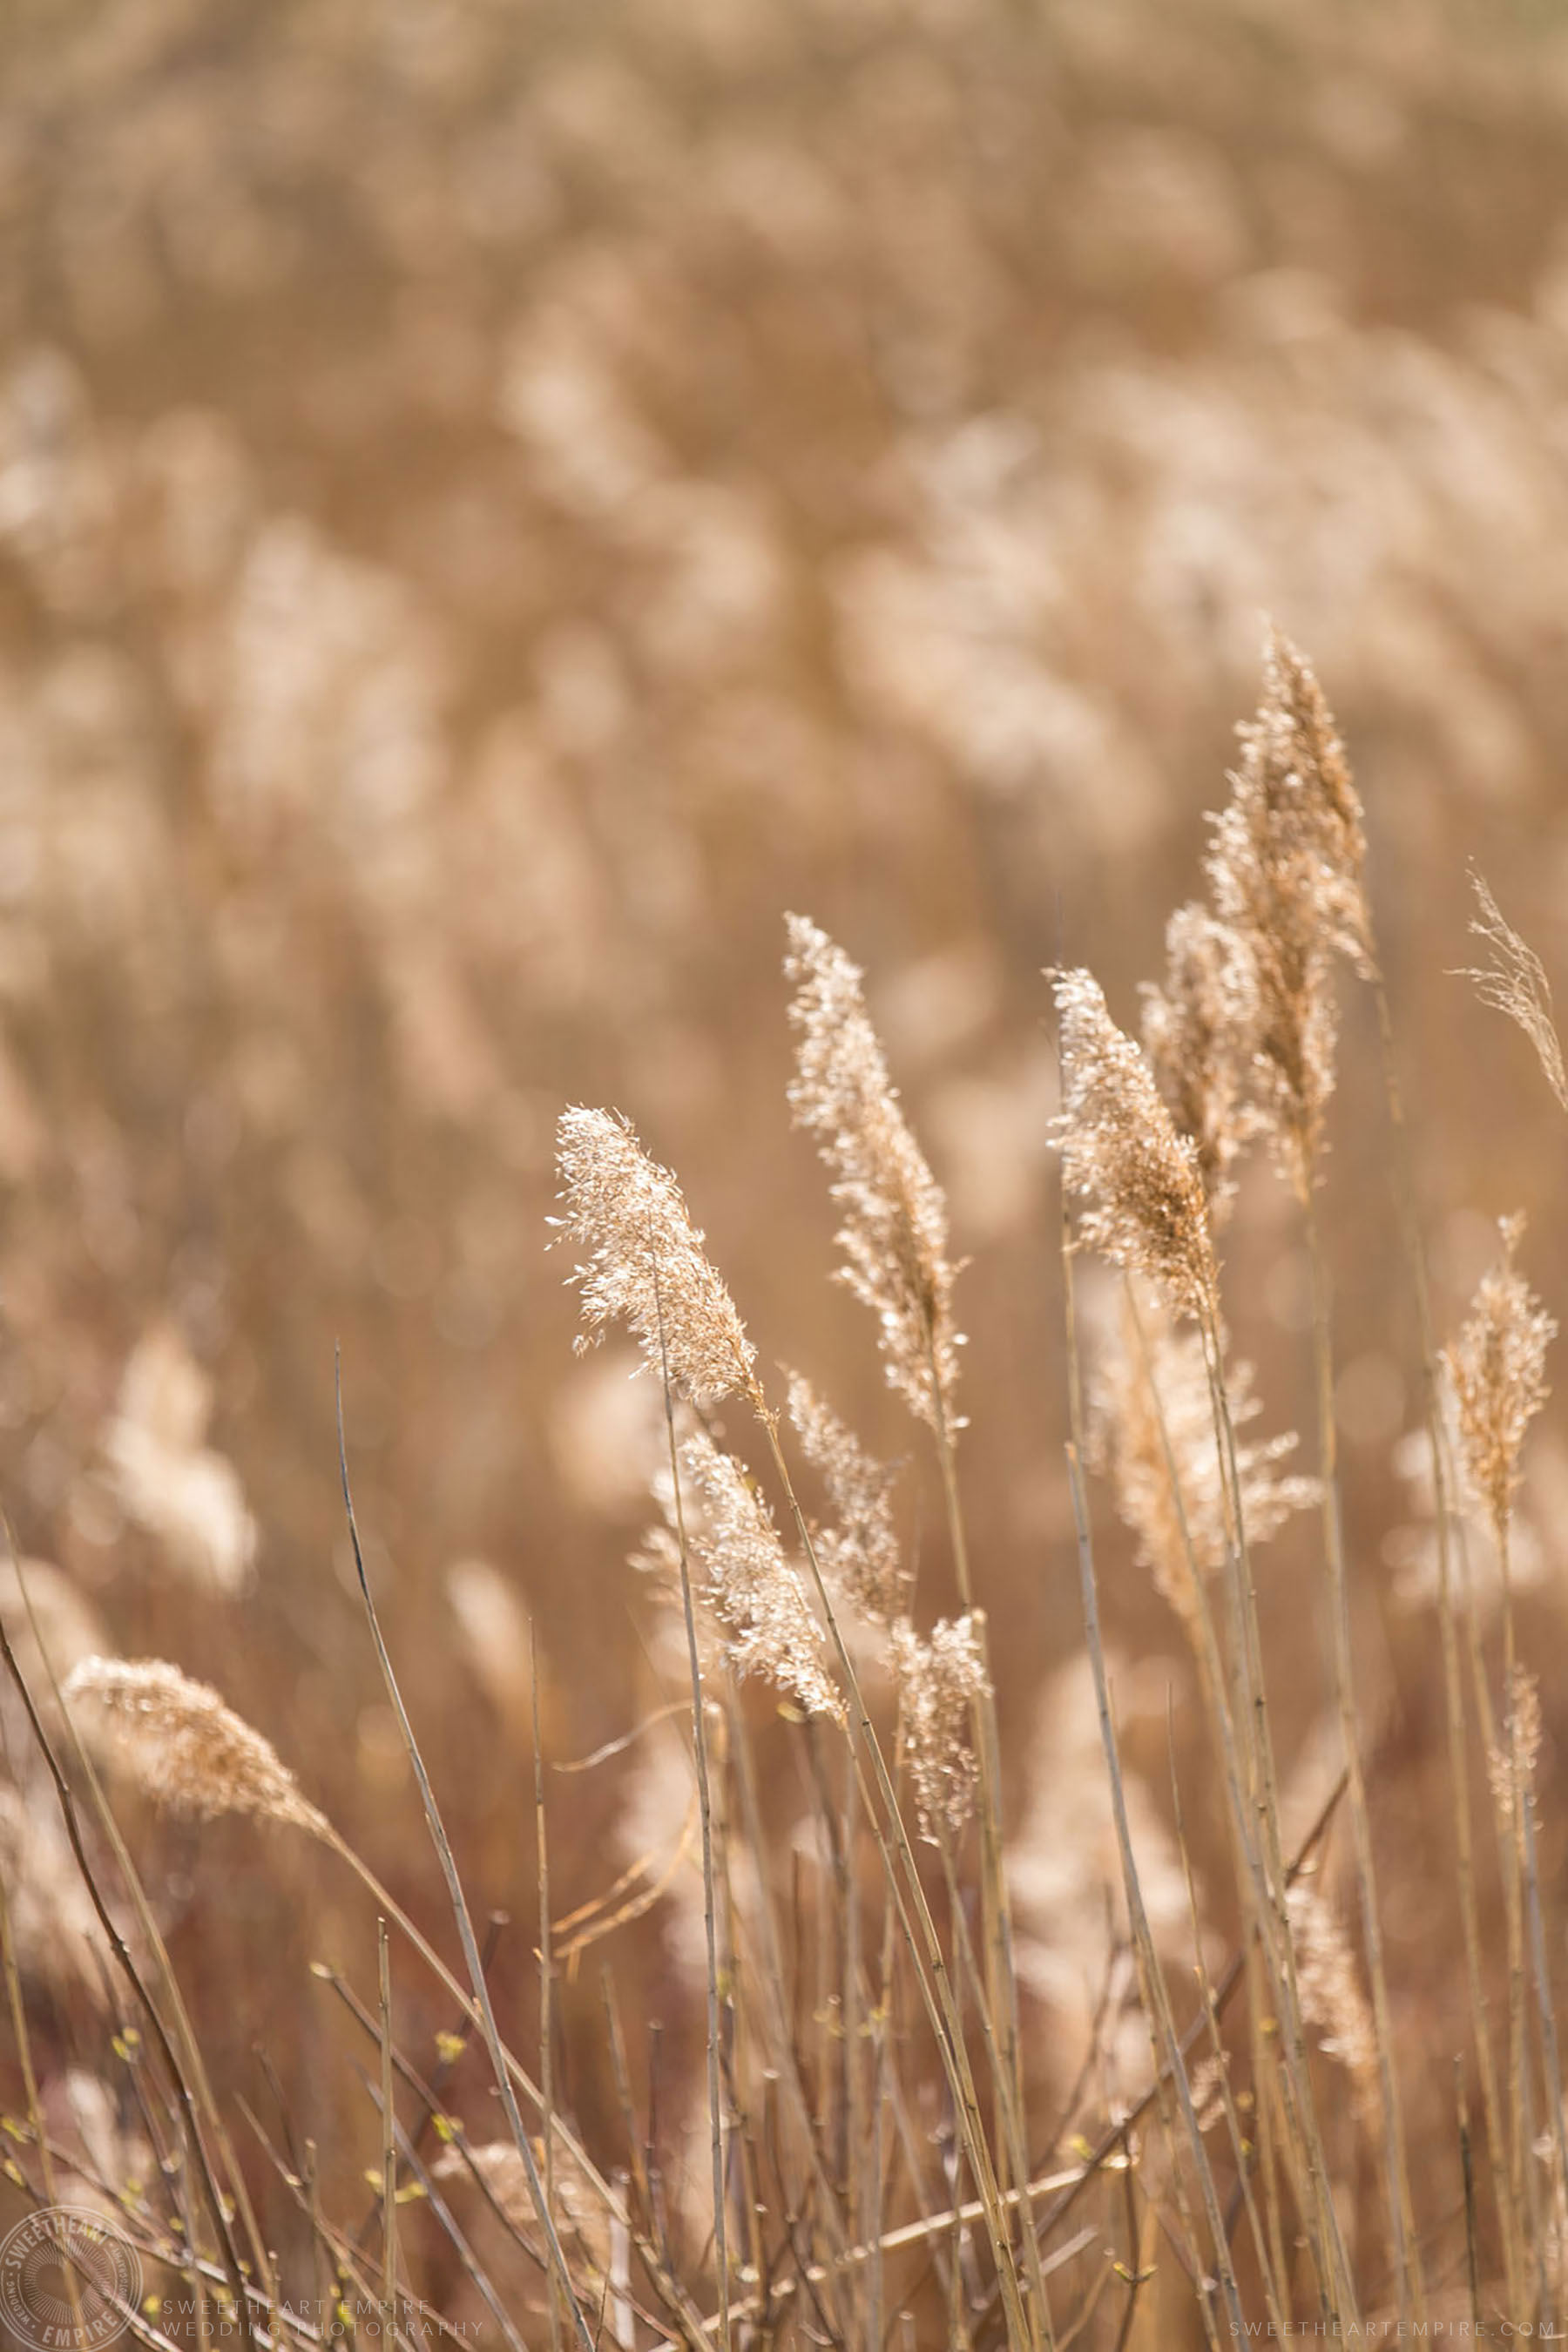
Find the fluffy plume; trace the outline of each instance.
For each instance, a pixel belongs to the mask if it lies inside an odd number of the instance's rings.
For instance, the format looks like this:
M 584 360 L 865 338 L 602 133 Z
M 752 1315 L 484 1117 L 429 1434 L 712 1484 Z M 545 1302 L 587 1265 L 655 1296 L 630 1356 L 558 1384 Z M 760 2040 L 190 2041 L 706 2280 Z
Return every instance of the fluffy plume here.
M 898 1474 L 867 1454 L 856 1437 L 802 1377 L 790 1381 L 788 1409 L 806 1457 L 824 1477 L 836 1516 L 835 1524 L 814 1531 L 814 1544 L 824 1576 L 844 1592 L 858 1612 L 876 1624 L 888 1621 L 902 1609 L 908 1581 L 893 1517 L 892 1496 Z
M 1064 1107 L 1056 1127 L 1067 1189 L 1085 1204 L 1079 1222 L 1083 1238 L 1125 1271 L 1147 1276 L 1173 1308 L 1210 1320 L 1215 1317 L 1217 1276 L 1207 1203 L 1195 1143 L 1178 1134 L 1143 1053 L 1110 1018 L 1100 986 L 1086 970 L 1051 974 L 1060 1022 Z
M 788 1092 L 796 1123 L 811 1131 L 834 1178 L 832 1195 L 845 1216 L 837 1239 L 846 1259 L 842 1278 L 877 1317 L 888 1380 L 921 1420 L 953 1430 L 960 1336 L 953 1328 L 946 1201 L 906 1122 L 862 994 L 862 972 L 831 940 L 808 919 L 787 917 L 789 946 L 784 971 L 795 991 L 789 1015 L 796 1033 L 796 1073 Z
M 700 1408 L 712 1407 L 732 1394 L 753 1392 L 755 1354 L 729 1292 L 706 1255 L 677 1179 L 647 1154 L 629 1122 L 604 1110 L 572 1108 L 562 1114 L 558 1129 L 558 1164 L 567 1213 L 559 1223 L 565 1235 L 589 1254 L 574 1276 L 590 1332 L 580 1337 L 580 1347 L 616 1319 L 627 1323 L 656 1376 L 667 1361 L 672 1384 Z
M 212 1410 L 213 1388 L 176 1328 L 163 1321 L 142 1337 L 126 1367 L 116 1412 L 105 1433 L 105 1450 L 118 1496 L 131 1519 L 157 1538 L 169 1563 L 196 1585 L 230 1596 L 244 1591 L 252 1575 L 257 1537 L 237 1474 L 229 1461 L 204 1443 Z
M 921 1836 L 933 1844 L 961 1836 L 973 1807 L 978 1770 L 970 1735 L 972 1706 L 988 1689 L 978 1635 L 971 1615 L 938 1622 L 928 1639 L 918 1634 L 906 1620 L 894 1625 L 891 1632 L 893 1659 L 900 1700 L 905 1755 L 914 1789 Z
M 1484 1003 L 1507 1015 L 1519 1026 L 1532 1045 L 1548 1083 L 1561 1106 L 1568 1110 L 1568 1083 L 1554 1021 L 1551 990 L 1540 958 L 1505 920 L 1485 879 L 1478 872 L 1471 877 L 1479 911 L 1469 926 L 1470 933 L 1483 941 L 1492 953 L 1487 968 L 1472 968 L 1460 974 L 1473 981 Z
M 1500 1551 L 1520 1485 L 1522 1445 L 1530 1423 L 1548 1398 L 1544 1371 L 1546 1350 L 1558 1328 L 1513 1265 L 1524 1222 L 1518 1216 L 1501 1222 L 1502 1264 L 1487 1274 L 1479 1285 L 1468 1319 L 1444 1356 L 1457 1402 L 1463 1458 L 1471 1492 L 1489 1515 Z
M 1378 2053 L 1373 2017 L 1343 1927 L 1312 1884 L 1303 1878 L 1289 1890 L 1287 1904 L 1294 1947 L 1303 2019 L 1316 2031 L 1320 2048 L 1344 2066 L 1353 2080 L 1357 2111 L 1366 2119 L 1379 2112 Z
M 1165 981 L 1143 986 L 1142 1041 L 1152 1070 L 1179 1132 L 1193 1139 L 1212 1215 L 1218 1221 L 1227 1207 L 1233 1190 L 1231 1168 L 1257 1121 L 1247 1099 L 1249 1059 L 1258 1022 L 1258 992 L 1253 963 L 1235 932 L 1195 902 L 1177 909 L 1167 925 Z
M 51 1794 L 37 1776 L 16 1788 L 0 1783 L 0 1871 L 21 1969 L 59 1990 L 103 1997 L 101 1931 Z
M 1370 937 L 1363 883 L 1365 844 L 1360 803 L 1328 709 L 1310 666 L 1281 635 L 1271 631 L 1266 643 L 1263 698 L 1256 719 L 1239 730 L 1242 757 L 1227 807 L 1216 817 L 1207 867 L 1215 914 L 1250 961 L 1255 998 L 1247 1069 L 1255 1116 L 1299 1191 L 1306 1186 L 1320 1145 L 1324 1108 L 1332 1089 L 1337 1022 L 1331 990 L 1332 959 L 1342 955 L 1362 971 L 1370 969 Z
M 1137 1538 L 1139 1561 L 1151 1571 L 1159 1591 L 1184 1619 L 1194 1614 L 1193 1567 L 1205 1578 L 1223 1566 L 1228 1548 L 1227 1509 L 1203 1346 L 1199 1335 L 1156 1321 L 1142 1345 L 1129 1309 L 1120 1345 L 1110 1351 L 1099 1377 L 1093 1434 L 1098 1461 L 1112 1475 L 1120 1515 Z M 1310 1507 L 1321 1498 L 1319 1482 L 1305 1476 L 1279 1475 L 1278 1465 L 1296 1450 L 1296 1433 L 1287 1432 L 1271 1439 L 1237 1444 L 1244 1528 L 1249 1545 L 1266 1540 L 1296 1511 Z M 1231 1422 L 1238 1430 L 1262 1412 L 1250 1365 L 1237 1361 L 1224 1375 Z
M 320 1835 L 329 1834 L 326 1820 L 305 1798 L 270 1745 L 226 1706 L 217 1693 L 162 1661 L 121 1662 L 89 1657 L 75 1667 L 64 1685 L 67 1700 L 81 1709 L 82 1733 L 119 1757 L 148 1797 L 171 1811 L 204 1819 L 227 1812 L 252 1814 Z
M 532 2244 L 537 2237 L 538 2215 L 522 2156 L 510 2140 L 471 2145 L 465 2141 L 446 2146 L 430 2167 L 431 2178 L 446 2185 L 478 2182 L 509 2223 Z M 575 2161 L 558 2146 L 555 2152 L 553 2182 L 557 2206 L 553 2217 L 563 2235 L 568 2261 L 580 2289 L 596 2294 L 602 2287 L 609 2257 L 610 2228 L 600 2197 L 591 2189 Z M 537 2167 L 543 2170 L 544 2143 L 537 2137 L 531 2143 Z
M 789 1560 L 770 1512 L 739 1462 L 700 1433 L 683 1447 L 683 1465 L 700 1499 L 701 1508 L 687 1517 L 690 1556 L 702 1574 L 704 1600 L 727 1631 L 726 1655 L 738 1675 L 758 1675 L 794 1697 L 808 1712 L 844 1717 L 840 1696 L 821 1661 L 821 1635 L 797 1572 Z
M 1495 1746 L 1489 1751 L 1488 1765 L 1492 1795 L 1503 1822 L 1511 1823 L 1516 1807 L 1529 1803 L 1542 1742 L 1542 1722 L 1537 1677 L 1516 1664 L 1512 1673 L 1505 1725 L 1509 1747 Z

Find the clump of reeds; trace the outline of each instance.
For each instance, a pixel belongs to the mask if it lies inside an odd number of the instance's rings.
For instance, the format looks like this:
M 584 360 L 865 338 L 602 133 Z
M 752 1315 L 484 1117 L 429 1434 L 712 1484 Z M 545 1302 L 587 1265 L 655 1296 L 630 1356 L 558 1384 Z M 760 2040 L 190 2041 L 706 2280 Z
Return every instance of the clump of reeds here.
M 408 2279 L 402 2205 L 417 2196 L 510 2352 L 545 2333 L 626 2351 L 768 2340 L 879 2347 L 901 2324 L 912 2341 L 1044 2352 L 1139 2340 L 1141 2297 L 1157 2264 L 1166 2302 L 1142 2308 L 1163 2329 L 1173 2297 L 1211 2347 L 1250 2325 L 1367 2326 L 1392 2279 L 1401 2325 L 1431 2326 L 1426 2246 L 1451 2225 L 1429 2196 L 1417 2210 L 1372 1822 L 1378 1798 L 1352 1680 L 1349 1564 L 1339 1520 L 1331 1330 L 1317 1202 L 1345 971 L 1375 977 L 1363 822 L 1345 751 L 1304 657 L 1277 634 L 1206 861 L 1208 895 L 1172 917 L 1139 1041 L 1083 969 L 1051 974 L 1059 1026 L 1069 1360 L 1068 1488 L 1123 1911 L 1110 1985 L 1067 2110 L 1039 2155 L 1039 2105 L 1021 2025 L 984 1562 L 971 1562 L 955 1445 L 959 1338 L 946 1202 L 892 1082 L 860 972 L 816 924 L 790 917 L 786 962 L 796 1066 L 788 1099 L 827 1163 L 844 1278 L 869 1310 L 889 1384 L 929 1433 L 962 1608 L 922 1630 L 914 1618 L 913 1548 L 895 1504 L 896 1477 L 811 1384 L 793 1376 L 782 1410 L 679 1181 L 623 1118 L 567 1110 L 558 1130 L 563 1235 L 589 1341 L 620 1324 L 664 1394 L 663 1518 L 645 1547 L 686 1638 L 687 1687 L 663 1709 L 689 1743 L 671 1833 L 579 1911 L 555 1918 L 546 1853 L 549 1781 L 536 1705 L 533 1816 L 539 1885 L 539 2065 L 503 2040 L 455 1856 L 376 1616 L 351 1501 L 344 1504 L 373 1640 L 452 1903 L 467 1976 L 459 1976 L 346 1843 L 267 1741 L 210 1689 L 165 1663 L 92 1657 L 74 1665 L 59 1712 L 127 1881 L 147 1975 L 103 1899 L 44 1716 L 24 1711 L 48 1764 L 94 1916 L 159 2042 L 162 2088 L 143 2088 L 168 2180 L 199 2189 L 202 2215 L 128 2200 L 151 2257 L 227 2297 L 253 2349 L 310 2341 L 291 2322 L 152 1912 L 90 1760 L 111 1757 L 154 1804 L 205 1822 L 229 1812 L 300 1830 L 348 1862 L 381 1914 L 373 2001 L 323 1969 L 376 2057 L 377 2201 L 357 2235 L 322 2214 L 319 2181 L 279 2158 L 336 2297 L 370 2300 L 390 2327 Z M 1482 2242 L 1496 2242 L 1499 2308 L 1543 2328 L 1556 2318 L 1568 2149 L 1550 1955 L 1551 1893 L 1536 1842 L 1543 1748 L 1538 1678 L 1521 1657 L 1509 1578 L 1527 1435 L 1545 1403 L 1554 1324 L 1518 1268 L 1520 1223 L 1445 1356 L 1460 1456 L 1503 1569 L 1501 1675 L 1469 1619 L 1471 1704 L 1492 1795 L 1509 1972 L 1505 2104 L 1482 1987 L 1473 1859 L 1466 1843 L 1470 1728 L 1449 1615 L 1445 1694 L 1455 1772 L 1462 1915 L 1492 2210 L 1482 2215 L 1461 2103 L 1464 2247 L 1479 2312 Z M 1173 1740 L 1174 1838 L 1187 1895 L 1196 2007 L 1154 1937 L 1083 1470 L 1072 1246 L 1099 1251 L 1125 1279 L 1120 1339 L 1092 1369 L 1093 1462 L 1109 1472 L 1135 1564 L 1182 1619 L 1195 1667 L 1232 1887 L 1209 1902 L 1189 1846 Z M 692 1868 L 700 1821 L 709 2183 L 644 2124 L 612 1979 L 603 1997 L 620 2161 L 601 2170 L 574 2128 L 555 1972 L 650 1908 Z M 1217 1237 L 1235 1212 L 1244 1155 L 1262 1145 L 1288 1179 L 1312 1275 L 1320 1457 L 1315 1476 L 1290 1469 L 1296 1440 L 1255 1435 L 1253 1377 L 1231 1354 Z M 1342 1777 L 1304 1844 L 1288 1853 L 1282 1832 L 1270 1692 L 1307 1662 L 1266 1655 L 1257 1553 L 1300 1513 L 1320 1509 L 1329 1634 L 1325 1678 L 1341 1733 Z M 1530 1036 L 1553 1089 L 1568 1104 L 1540 961 L 1478 887 L 1491 962 L 1479 983 Z M 428 2081 L 398 2034 L 405 2030 L 387 1924 L 397 1927 L 456 2006 Z M 17 1934 L 0 1891 L 0 1958 L 25 2053 L 27 2114 L 11 2138 L 37 2149 L 37 2198 L 56 2156 L 27 2039 Z M 478 2036 L 510 2137 L 468 2139 L 447 2076 Z M 1121 2001 L 1143 2020 L 1150 2070 L 1141 2098 L 1100 2098 Z M 777 1867 L 783 1777 L 765 1773 L 761 1740 L 793 1741 L 810 1815 Z M 1360 1948 L 1326 1889 L 1342 1791 Z M 481 2257 L 449 2202 L 458 2185 L 487 2206 L 504 2252 Z M 1382 2170 L 1382 2204 L 1346 2200 L 1363 2158 Z M 738 1437 L 714 1417 L 730 1403 L 750 1417 Z

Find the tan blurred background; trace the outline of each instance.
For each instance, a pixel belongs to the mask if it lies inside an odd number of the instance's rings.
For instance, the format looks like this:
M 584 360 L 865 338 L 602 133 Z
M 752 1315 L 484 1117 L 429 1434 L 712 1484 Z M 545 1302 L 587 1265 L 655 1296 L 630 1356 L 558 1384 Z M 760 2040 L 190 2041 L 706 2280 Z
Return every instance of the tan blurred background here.
M 854 1305 L 827 1284 L 833 1223 L 808 1143 L 788 1131 L 782 914 L 808 910 L 863 962 L 897 1076 L 952 1201 L 969 1347 L 964 1475 L 984 1596 L 996 1619 L 1019 1838 L 1054 1810 L 1041 1761 L 1073 1740 L 1041 1696 L 1079 1641 L 1065 1508 L 1045 963 L 1089 960 L 1127 1023 L 1197 864 L 1270 611 L 1315 660 L 1362 781 L 1445 1324 L 1469 1291 L 1499 1211 L 1531 1210 L 1531 1272 L 1563 1304 L 1562 1133 L 1524 1046 L 1445 974 L 1464 961 L 1468 859 L 1556 970 L 1567 960 L 1568 39 L 1554 8 L 1184 0 L 12 0 L 0 69 L 0 1493 L 24 1552 L 58 1565 L 98 1622 L 77 1633 L 215 1680 L 423 1917 L 439 1899 L 353 1590 L 336 1483 L 332 1347 L 341 1339 L 353 1468 L 384 1616 L 477 1903 L 510 1911 L 500 1982 L 531 2000 L 533 1906 L 525 1617 L 535 1620 L 552 1759 L 616 1738 L 659 1700 L 656 1633 L 625 1558 L 644 1521 L 657 1401 L 614 1349 L 576 1360 L 564 1265 L 546 1254 L 553 1118 L 566 1101 L 617 1104 L 683 1180 L 764 1358 L 804 1367 L 887 1453 L 914 1449 Z M 1394 1258 L 1373 1025 L 1351 1004 L 1326 1209 L 1337 1255 L 1347 1492 L 1372 1706 L 1410 1777 L 1384 1776 L 1389 1820 L 1420 1814 L 1429 1654 L 1401 1598 L 1420 1563 L 1395 1449 L 1420 1413 L 1410 1317 Z M 371 1914 L 315 1857 L 238 1826 L 202 1835 L 146 1822 L 148 1865 L 223 2078 L 262 2098 L 252 2044 L 266 2045 L 307 2128 L 374 2137 L 367 2103 L 323 2058 L 339 2028 L 304 1962 L 324 1953 L 371 1982 Z M 1284 1194 L 1258 1170 L 1232 1238 L 1233 1315 L 1279 1425 L 1309 1413 L 1299 1255 Z M 552 1782 L 558 1910 L 595 1895 L 639 1838 L 629 1764 Z M 566 1990 L 591 2030 L 608 1956 L 632 2011 L 697 2047 L 695 1994 L 657 1914 Z M 1559 1633 L 1568 1449 L 1548 1431 L 1536 1453 L 1539 1627 Z M 1116 1639 L 1153 1659 L 1179 1644 L 1106 1531 Z M 950 1595 L 933 1497 L 913 1473 L 925 1609 Z M 1283 1676 L 1287 1747 L 1309 1741 L 1321 1695 L 1309 1669 Z M 590 2046 L 566 2081 L 591 2135 L 608 2097 Z M 61 2045 L 92 2050 L 91 2000 L 53 1989 Z M 1033 2012 L 1043 2074 L 1068 2031 L 1048 2000 Z M 1289 1559 L 1282 1541 L 1272 1621 L 1292 1640 Z

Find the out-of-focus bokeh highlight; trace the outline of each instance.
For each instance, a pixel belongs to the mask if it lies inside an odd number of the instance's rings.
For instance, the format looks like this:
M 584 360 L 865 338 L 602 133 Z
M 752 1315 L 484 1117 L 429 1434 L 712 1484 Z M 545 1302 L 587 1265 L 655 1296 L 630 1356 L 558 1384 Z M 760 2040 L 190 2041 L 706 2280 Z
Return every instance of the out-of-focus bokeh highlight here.
M 967 1349 L 963 1476 L 1009 1749 L 1034 2074 L 1071 2076 L 1100 1961 L 1110 1849 L 1084 1685 L 1065 1483 L 1048 963 L 1089 961 L 1127 1025 L 1197 866 L 1270 613 L 1314 662 L 1356 764 L 1444 1329 L 1486 1261 L 1498 1213 L 1528 1210 L 1531 1277 L 1562 1306 L 1561 1135 L 1525 1045 L 1460 983 L 1470 858 L 1552 969 L 1568 962 L 1568 39 L 1551 8 L 1233 0 L 51 0 L 10 13 L 0 92 L 0 1494 L 21 1553 L 44 1562 L 58 1664 L 93 1647 L 176 1659 L 257 1723 L 410 1907 L 437 1923 L 440 1891 L 354 1590 L 336 1475 L 334 1345 L 371 1577 L 478 1911 L 505 1908 L 497 1983 L 532 2000 L 531 1628 L 551 1761 L 620 1738 L 668 1696 L 666 1652 L 627 1557 L 647 1516 L 661 1403 L 620 1346 L 574 1357 L 574 1305 L 549 1242 L 553 1119 L 566 1102 L 618 1105 L 682 1180 L 768 1368 L 798 1364 L 884 1453 L 916 1453 L 855 1304 L 827 1283 L 834 1218 L 808 1142 L 789 1129 L 783 914 L 807 911 L 863 962 L 896 1078 L 952 1205 Z M 1375 1021 L 1350 999 L 1324 1214 L 1334 1241 L 1347 1511 L 1384 1832 L 1421 1819 L 1438 1757 L 1418 1483 L 1419 1360 L 1394 1224 Z M 257 2045 L 322 2144 L 377 2145 L 312 1957 L 374 1983 L 374 1918 L 319 1854 L 240 1822 L 199 1832 L 147 1820 L 137 1833 L 216 2074 L 264 2103 Z M 701 2047 L 688 1885 L 566 1982 L 569 2101 L 595 2146 L 616 2126 L 597 2026 L 601 1959 L 619 1972 L 641 2070 L 651 2016 L 688 2063 Z M 560 1914 L 681 1832 L 688 1786 L 653 1734 L 627 1755 L 550 1784 Z M 1310 1424 L 1300 1248 L 1288 1198 L 1260 1164 L 1229 1236 L 1233 1318 L 1276 1426 Z M 1105 1570 L 1130 1746 L 1157 1827 L 1180 1635 L 1107 1525 Z M 1310 1664 L 1279 1690 L 1284 1751 L 1308 1778 L 1323 1702 L 1317 1615 L 1292 1598 L 1310 1526 L 1276 1546 L 1265 1615 Z M 1568 1445 L 1548 1427 L 1534 1452 L 1521 1564 L 1540 1627 L 1562 1633 Z M 96 1981 L 63 1973 L 70 1879 L 18 1907 L 63 2047 L 93 2046 Z M 937 1491 L 912 1465 L 923 1611 L 952 1601 Z M 1419 1981 L 1419 1885 L 1394 1882 L 1402 1982 Z M 5 1717 L 13 1774 L 43 1803 Z

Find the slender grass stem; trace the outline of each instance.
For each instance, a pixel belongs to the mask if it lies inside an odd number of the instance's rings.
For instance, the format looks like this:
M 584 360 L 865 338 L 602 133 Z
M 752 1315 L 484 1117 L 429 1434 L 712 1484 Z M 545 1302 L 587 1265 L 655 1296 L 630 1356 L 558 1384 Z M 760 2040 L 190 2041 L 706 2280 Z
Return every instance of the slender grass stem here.
M 1333 1358 L 1327 1273 L 1319 1220 L 1310 1185 L 1303 1184 L 1301 1202 L 1310 1268 L 1324 1550 L 1330 1588 L 1333 1679 L 1348 1778 L 1348 1795 L 1385 2122 L 1390 2223 L 1399 2289 L 1401 2320 L 1408 2322 L 1425 2309 L 1425 2292 L 1408 2174 L 1404 2118 L 1395 2063 L 1370 1815 L 1354 1696 L 1353 1651 L 1338 1482 Z

